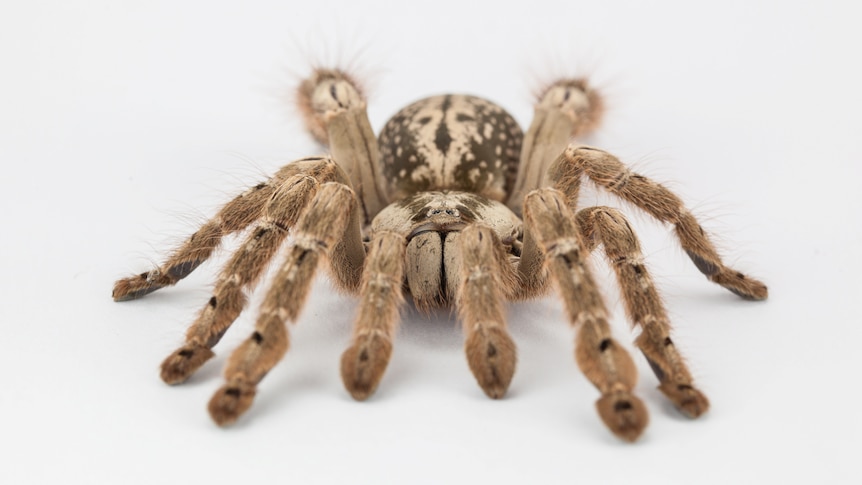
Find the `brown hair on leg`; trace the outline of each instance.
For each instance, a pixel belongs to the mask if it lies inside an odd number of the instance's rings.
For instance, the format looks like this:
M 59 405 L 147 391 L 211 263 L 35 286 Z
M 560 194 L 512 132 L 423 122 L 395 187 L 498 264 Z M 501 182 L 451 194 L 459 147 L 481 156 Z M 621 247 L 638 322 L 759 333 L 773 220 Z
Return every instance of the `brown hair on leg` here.
M 404 278 L 405 251 L 407 242 L 403 236 L 394 232 L 382 231 L 372 237 L 367 261 L 362 278 L 360 293 L 361 297 L 358 315 L 354 325 L 352 342 L 341 358 L 341 376 L 346 389 L 356 400 L 364 400 L 376 390 L 391 356 L 392 344 L 398 321 L 398 311 L 403 302 L 402 289 Z
M 641 175 L 634 173 L 614 156 L 602 150 L 585 146 L 571 145 L 554 164 L 571 164 L 582 169 L 591 180 L 623 199 L 635 205 L 661 221 L 674 224 L 676 233 L 683 248 L 690 257 L 695 265 L 707 278 L 743 298 L 753 300 L 762 300 L 768 297 L 767 287 L 757 280 L 726 266 L 704 230 L 677 196 L 661 185 Z
M 692 377 L 670 336 L 671 328 L 668 316 L 657 290 L 645 266 L 637 237 L 619 210 L 607 207 L 594 207 L 580 211 L 576 217 L 585 236 L 603 245 L 607 259 L 614 269 L 621 288 L 627 314 L 632 324 L 642 327 L 642 332 L 636 341 L 660 382 L 660 389 L 680 411 L 692 418 L 702 415 L 710 407 L 706 396 L 694 386 Z
M 489 397 L 496 399 L 501 398 L 509 387 L 516 365 L 516 347 L 506 329 L 505 306 L 505 296 L 514 292 L 516 277 L 512 266 L 508 263 L 500 242 L 493 230 L 474 223 L 462 230 L 458 246 L 460 250 L 460 282 L 457 301 L 459 312 L 466 336 L 465 350 L 470 368 L 480 386 Z
M 282 358 L 288 347 L 288 338 L 284 322 L 296 320 L 307 296 L 316 269 L 321 258 L 326 256 L 348 225 L 350 210 L 344 211 L 355 205 L 355 196 L 350 188 L 340 183 L 331 182 L 321 185 L 317 193 L 299 217 L 294 230 L 294 243 L 277 273 L 262 305 L 255 332 L 230 356 L 225 372 L 226 383 L 214 395 L 209 404 L 209 411 L 214 421 L 221 425 L 231 424 L 250 407 L 258 383 L 275 364 Z
M 525 222 L 545 255 L 546 263 L 562 297 L 570 323 L 578 329 L 575 358 L 584 375 L 598 388 L 602 395 L 596 404 L 600 417 L 614 434 L 627 441 L 635 441 L 648 424 L 648 414 L 642 401 L 634 395 L 633 390 L 636 380 L 636 369 L 628 353 L 612 338 L 607 320 L 608 312 L 587 265 L 586 258 L 588 248 L 562 193 L 554 189 L 542 189 L 529 193 L 525 202 Z

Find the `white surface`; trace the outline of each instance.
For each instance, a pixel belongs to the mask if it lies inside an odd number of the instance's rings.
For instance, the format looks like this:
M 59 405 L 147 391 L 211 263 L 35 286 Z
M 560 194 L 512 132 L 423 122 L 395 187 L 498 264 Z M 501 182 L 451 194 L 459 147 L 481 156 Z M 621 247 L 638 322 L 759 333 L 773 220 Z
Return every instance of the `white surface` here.
M 9 1 L 0 8 L 0 154 L 5 168 L 0 187 L 3 232 L 0 367 L 3 371 L 0 483 L 633 483 L 781 483 L 858 483 L 859 418 L 860 262 L 860 91 L 858 15 L 850 2 L 645 2 L 512 2 L 515 6 L 439 1 L 421 6 L 376 1 L 354 6 L 331 2 L 125 2 Z M 180 285 L 131 303 L 114 304 L 108 295 L 115 278 L 147 269 L 226 199 L 286 161 L 318 151 L 279 99 L 312 60 L 353 59 L 359 51 L 364 74 L 373 81 L 371 118 L 377 129 L 398 107 L 421 96 L 446 91 L 479 93 L 506 105 L 522 124 L 530 122 L 530 72 L 542 79 L 584 65 L 606 90 L 610 107 L 603 130 L 591 139 L 678 191 L 718 237 L 729 262 L 769 283 L 772 298 L 764 303 L 748 303 L 705 281 L 683 255 L 668 230 L 629 209 L 675 323 L 676 338 L 714 407 L 701 421 L 684 420 L 662 399 L 642 358 L 639 390 L 651 412 L 651 425 L 637 445 L 622 444 L 604 428 L 592 407 L 597 395 L 572 362 L 572 335 L 555 299 L 514 305 L 508 317 L 520 351 L 519 369 L 506 400 L 486 400 L 467 369 L 456 324 L 443 314 L 430 319 L 407 312 L 389 369 L 378 393 L 365 404 L 351 401 L 336 372 L 356 303 L 320 281 L 293 333 L 292 351 L 264 382 L 252 411 L 228 431 L 214 427 L 204 410 L 228 351 L 250 331 L 254 309 L 242 316 L 217 350 L 219 356 L 184 386 L 169 388 L 158 380 L 157 365 L 176 345 L 207 293 L 218 264 L 208 264 Z M 630 340 L 616 291 L 609 290 L 618 337 Z M 595 265 L 604 285 L 613 288 L 607 267 Z

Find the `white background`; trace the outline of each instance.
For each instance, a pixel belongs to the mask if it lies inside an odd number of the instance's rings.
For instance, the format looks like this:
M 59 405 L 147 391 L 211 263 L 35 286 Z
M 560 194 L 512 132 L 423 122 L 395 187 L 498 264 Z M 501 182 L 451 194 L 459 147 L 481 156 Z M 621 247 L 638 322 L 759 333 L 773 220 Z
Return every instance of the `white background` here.
M 464 2 L 207 2 L 6 1 L 0 9 L 0 215 L 3 233 L 0 326 L 0 483 L 632 483 L 781 483 L 847 483 L 858 480 L 859 422 L 861 212 L 859 16 L 851 2 L 671 1 Z M 185 327 L 207 299 L 218 262 L 207 264 L 180 285 L 131 303 L 113 304 L 109 291 L 116 278 L 148 269 L 227 199 L 289 160 L 318 152 L 283 98 L 314 62 L 355 66 L 370 90 L 372 123 L 377 130 L 399 106 L 422 96 L 446 91 L 482 94 L 505 105 L 524 126 L 531 120 L 531 89 L 559 74 L 588 73 L 606 93 L 609 109 L 603 129 L 587 141 L 608 149 L 680 193 L 714 234 L 730 264 L 766 280 L 772 293 L 767 303 L 748 303 L 707 282 L 684 256 L 668 229 L 627 207 L 674 321 L 677 341 L 714 408 L 696 422 L 680 417 L 655 389 L 656 381 L 639 355 L 640 393 L 651 411 L 651 424 L 637 445 L 623 444 L 603 427 L 593 408 L 598 394 L 578 371 L 572 357 L 572 333 L 555 298 L 511 306 L 508 319 L 520 351 L 519 368 L 506 399 L 491 402 L 477 388 L 463 358 L 460 329 L 446 313 L 427 318 L 407 310 L 389 368 L 377 394 L 367 402 L 355 403 L 341 386 L 337 362 L 348 341 L 355 300 L 336 294 L 322 277 L 292 334 L 292 350 L 262 384 L 254 407 L 232 429 L 218 429 L 204 411 L 228 352 L 251 331 L 253 305 L 217 347 L 218 356 L 182 387 L 169 388 L 158 379 L 157 365 L 181 340 Z M 609 269 L 597 258 L 595 270 L 607 292 L 618 338 L 631 340 Z M 584 203 L 613 201 L 593 193 Z

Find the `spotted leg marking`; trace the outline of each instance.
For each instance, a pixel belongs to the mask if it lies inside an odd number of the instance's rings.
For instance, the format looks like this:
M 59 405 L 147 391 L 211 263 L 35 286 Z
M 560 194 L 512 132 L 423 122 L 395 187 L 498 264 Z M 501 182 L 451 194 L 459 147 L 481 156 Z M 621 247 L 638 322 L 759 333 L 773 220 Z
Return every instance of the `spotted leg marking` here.
M 566 204 L 564 195 L 555 189 L 541 189 L 531 192 L 525 199 L 524 212 L 527 228 L 535 237 L 535 248 L 524 248 L 531 251 L 540 250 L 562 297 L 570 323 L 577 329 L 575 356 L 580 369 L 602 394 L 596 404 L 599 415 L 611 431 L 623 440 L 635 441 L 648 424 L 648 414 L 643 403 L 633 392 L 637 377 L 635 365 L 628 353 L 611 335 L 607 310 L 586 263 L 587 248 L 572 213 Z
M 364 400 L 374 393 L 390 360 L 392 349 L 392 343 L 398 322 L 398 311 L 403 302 L 402 287 L 404 279 L 405 253 L 407 241 L 402 235 L 387 231 L 382 231 L 372 236 L 360 293 L 361 297 L 357 319 L 354 325 L 352 342 L 341 358 L 341 376 L 346 389 L 356 400 Z
M 502 245 L 493 230 L 474 223 L 461 232 L 459 244 L 460 252 L 461 279 L 458 294 L 458 308 L 466 336 L 465 341 L 465 350 L 470 368 L 480 386 L 488 397 L 499 399 L 506 393 L 512 379 L 516 365 L 516 347 L 506 328 L 505 309 L 505 297 L 515 285 L 515 276 L 502 251 Z
M 352 211 L 356 204 L 354 193 L 345 185 L 338 183 L 327 183 L 322 185 L 296 225 L 293 245 L 288 252 L 287 257 L 275 276 L 261 308 L 255 327 L 255 332 L 230 355 L 225 371 L 225 383 L 213 396 L 209 404 L 210 415 L 217 424 L 226 425 L 235 421 L 251 406 L 258 384 L 268 371 L 278 363 L 288 349 L 289 339 L 285 321 L 295 321 L 304 303 L 320 259 L 327 256 L 348 225 Z
M 586 240 L 593 246 L 599 244 L 603 246 L 607 259 L 614 269 L 620 285 L 627 315 L 633 324 L 642 327 L 642 332 L 635 342 L 646 357 L 660 382 L 660 389 L 682 413 L 693 418 L 701 415 L 710 407 L 706 396 L 694 386 L 693 379 L 684 361 L 672 339 L 670 321 L 654 284 L 645 266 L 637 237 L 619 210 L 607 207 L 593 207 L 578 212 L 577 219 Z
M 161 377 L 168 384 L 182 383 L 214 355 L 212 349 L 243 310 L 247 302 L 244 290 L 254 286 L 287 235 L 288 229 L 296 223 L 300 211 L 317 192 L 319 184 L 312 176 L 296 175 L 284 183 L 269 201 L 263 219 L 249 235 L 247 239 L 223 269 L 217 281 L 213 295 L 200 311 L 197 318 L 188 329 L 184 344 L 165 359 L 161 366 Z
M 674 224 L 676 234 L 683 248 L 696 266 L 707 278 L 743 298 L 751 300 L 765 300 L 768 296 L 767 286 L 757 280 L 726 266 L 704 230 L 678 197 L 661 185 L 630 170 L 614 156 L 599 149 L 571 144 L 549 169 L 549 176 L 566 195 L 569 206 L 576 202 L 577 185 L 583 175 L 610 192 L 635 205 L 661 221 Z
M 208 258 L 219 245 L 223 237 L 234 232 L 244 229 L 258 219 L 261 213 L 278 186 L 279 181 L 273 178 L 246 191 L 224 206 L 213 218 L 208 221 L 193 234 L 178 248 L 170 256 L 159 268 L 116 281 L 111 295 L 116 302 L 137 299 L 164 287 L 173 285 L 187 276 Z

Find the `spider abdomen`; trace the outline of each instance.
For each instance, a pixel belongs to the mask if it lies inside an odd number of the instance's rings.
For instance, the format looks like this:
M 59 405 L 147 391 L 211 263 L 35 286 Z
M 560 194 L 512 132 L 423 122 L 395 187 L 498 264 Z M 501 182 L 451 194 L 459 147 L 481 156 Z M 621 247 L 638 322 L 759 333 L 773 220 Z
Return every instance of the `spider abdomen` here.
M 397 200 L 418 192 L 438 190 L 453 190 L 477 193 L 491 200 L 504 201 L 511 189 L 516 175 L 523 135 L 522 130 L 512 116 L 501 107 L 485 99 L 466 95 L 442 95 L 423 99 L 413 103 L 396 113 L 385 125 L 379 138 L 383 172 L 390 200 Z

